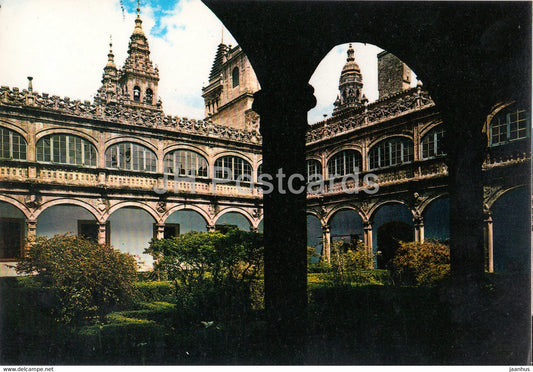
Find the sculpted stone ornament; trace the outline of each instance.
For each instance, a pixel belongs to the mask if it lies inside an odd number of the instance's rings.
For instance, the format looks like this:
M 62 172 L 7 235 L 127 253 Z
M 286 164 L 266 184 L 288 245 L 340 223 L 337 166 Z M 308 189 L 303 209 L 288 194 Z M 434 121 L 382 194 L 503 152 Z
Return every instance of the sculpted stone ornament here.
M 24 199 L 24 204 L 29 208 L 34 208 L 34 209 L 38 208 L 41 204 L 41 198 L 39 195 L 35 194 L 28 194 L 30 195 L 26 195 Z
M 103 198 L 98 198 L 96 201 L 96 205 L 97 209 L 103 212 L 107 210 L 109 206 L 109 201 Z
M 158 213 L 163 213 L 167 210 L 166 201 L 158 201 L 156 209 Z

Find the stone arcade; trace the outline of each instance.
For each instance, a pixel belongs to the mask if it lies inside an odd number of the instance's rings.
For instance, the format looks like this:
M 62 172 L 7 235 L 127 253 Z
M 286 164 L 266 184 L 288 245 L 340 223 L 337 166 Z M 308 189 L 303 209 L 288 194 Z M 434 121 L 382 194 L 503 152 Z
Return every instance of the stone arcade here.
M 71 232 L 88 236 L 136 255 L 145 269 L 150 267 L 150 258 L 142 254 L 150 239 L 172 236 L 192 230 L 210 231 L 225 223 L 249 230 L 263 230 L 263 196 L 256 180 L 263 171 L 259 116 L 252 108 L 254 94 L 259 90 L 259 83 L 249 61 L 240 46 L 231 47 L 222 43 L 218 46 L 207 86 L 203 88 L 206 120 L 166 116 L 158 92 L 159 72 L 150 59 L 150 51 L 139 14 L 129 44 L 128 56 L 122 69 L 117 69 L 111 47 L 100 87 L 93 102 L 72 100 L 33 92 L 31 78 L 28 89 L 0 87 L 0 125 L 2 146 L 0 174 L 1 275 L 13 275 L 8 267 L 22 252 L 25 239 L 32 240 L 35 236 Z M 339 79 L 339 94 L 331 117 L 305 129 L 305 168 L 309 179 L 318 174 L 327 180 L 324 192 L 304 199 L 307 222 L 307 243 L 318 251 L 324 260 L 329 260 L 331 241 L 361 239 L 372 253 L 381 253 L 374 264 L 382 268 L 394 254 L 396 239 L 422 241 L 427 238 L 449 239 L 449 178 L 444 139 L 446 129 L 434 101 L 422 84 L 410 87 L 411 69 L 388 51 L 378 54 L 378 75 L 379 100 L 369 103 L 362 93 L 364 81 L 351 45 Z M 523 215 L 529 213 L 528 169 L 530 162 L 530 126 L 528 108 L 515 101 L 502 99 L 484 114 L 483 132 L 487 134 L 483 161 L 485 269 L 489 271 L 527 271 L 528 224 Z M 351 193 L 340 192 L 340 178 L 357 170 L 363 175 L 371 173 L 378 175 L 379 192 L 371 195 L 358 190 L 365 185 L 351 184 Z M 232 182 L 240 176 L 252 179 L 251 190 L 244 190 Z M 215 167 L 231 168 L 231 182 L 222 182 Z M 293 97 L 292 105 L 311 105 L 300 97 Z M 272 160 L 267 170 L 277 170 L 278 162 Z M 279 225 L 273 218 L 271 226 Z

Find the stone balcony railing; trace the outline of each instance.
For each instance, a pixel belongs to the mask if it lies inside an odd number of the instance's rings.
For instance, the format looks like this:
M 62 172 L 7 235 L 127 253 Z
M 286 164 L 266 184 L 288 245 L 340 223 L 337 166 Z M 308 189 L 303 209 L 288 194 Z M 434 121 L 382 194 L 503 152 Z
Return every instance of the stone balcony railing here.
M 306 136 L 306 143 L 310 144 L 345 134 L 357 129 L 378 123 L 400 115 L 405 115 L 415 111 L 431 107 L 435 105 L 428 92 L 425 91 L 419 86 L 379 100 L 370 104 L 366 104 L 356 109 L 342 111 L 343 113 L 317 123 L 310 126 Z
M 160 193 L 215 195 L 231 197 L 262 197 L 262 189 L 260 184 L 243 183 L 240 185 L 222 180 L 203 178 L 189 179 L 160 174 L 144 172 L 130 172 L 110 169 L 92 168 L 12 161 L 3 161 L 0 165 L 0 181 L 32 183 L 46 185 L 56 185 L 64 187 L 87 187 L 104 188 L 127 191 L 131 190 Z M 321 193 L 307 193 L 310 198 L 320 195 L 329 195 L 361 192 L 370 185 L 363 185 L 366 176 L 371 174 L 375 177 L 368 179 L 381 187 L 387 187 L 402 184 L 414 180 L 422 180 L 448 176 L 448 170 L 443 157 L 433 159 L 423 160 L 393 167 L 363 172 L 359 173 L 357 185 L 352 176 L 346 178 L 343 187 L 342 178 L 334 180 L 325 180 Z M 531 158 L 528 153 L 510 153 L 505 156 L 487 158 L 483 166 L 484 171 L 530 162 Z
M 192 194 L 215 195 L 231 197 L 247 197 L 254 198 L 262 196 L 262 189 L 257 185 L 244 183 L 240 186 L 228 181 L 203 178 L 189 179 L 160 174 L 140 172 L 129 172 L 107 169 L 85 168 L 45 164 L 17 162 L 4 162 L 0 167 L 0 182 L 29 182 L 40 185 L 55 185 L 63 187 L 88 187 L 112 189 L 116 190 L 153 192 L 158 194 L 171 193 L 179 194 L 183 193 Z
M 261 144 L 261 135 L 257 130 L 250 131 L 237 129 L 213 123 L 209 120 L 198 120 L 168 115 L 164 115 L 161 111 L 145 109 L 134 109 L 116 105 L 106 105 L 94 104 L 89 101 L 71 100 L 67 97 L 63 98 L 45 93 L 40 94 L 36 92 L 25 90 L 21 91 L 17 88 L 2 86 L 0 90 L 0 105 L 33 108 L 81 118 L 106 121 L 120 124 L 163 129 L 183 133 L 244 143 Z

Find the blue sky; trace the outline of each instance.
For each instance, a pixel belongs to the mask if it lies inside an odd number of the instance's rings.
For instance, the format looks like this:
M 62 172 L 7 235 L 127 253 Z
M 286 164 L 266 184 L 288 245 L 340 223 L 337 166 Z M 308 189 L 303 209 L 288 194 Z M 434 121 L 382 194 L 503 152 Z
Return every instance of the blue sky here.
M 117 66 L 121 68 L 126 56 L 129 37 L 133 31 L 137 0 L 123 0 L 124 11 L 119 0 L 99 0 L 83 1 L 61 0 L 0 0 L 0 85 L 23 88 L 27 86 L 27 76 L 34 76 L 33 84 L 36 91 L 90 101 L 99 87 L 109 48 L 109 36 L 113 37 L 113 50 Z M 208 76 L 216 48 L 221 39 L 222 24 L 210 10 L 199 0 L 141 0 L 141 15 L 144 30 L 148 37 L 153 63 L 159 67 L 160 75 L 159 91 L 165 113 L 179 116 L 200 119 L 204 118 L 204 105 L 200 89 L 208 83 Z M 323 114 L 331 115 L 338 88 L 339 75 L 346 58 L 347 44 L 333 49 L 318 67 L 310 82 L 314 87 L 318 106 L 308 114 L 311 123 L 322 119 Z M 377 99 L 377 64 L 376 55 L 381 49 L 370 45 L 354 44 L 356 60 L 361 68 L 365 87 L 363 91 L 371 101 Z M 224 41 L 228 44 L 237 45 L 229 32 L 224 30 Z

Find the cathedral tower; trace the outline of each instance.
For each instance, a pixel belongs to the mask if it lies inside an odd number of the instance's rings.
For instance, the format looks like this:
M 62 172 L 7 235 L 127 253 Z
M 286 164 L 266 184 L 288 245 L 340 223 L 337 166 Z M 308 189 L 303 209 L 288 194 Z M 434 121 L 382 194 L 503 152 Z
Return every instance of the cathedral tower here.
M 343 67 L 339 81 L 339 94 L 334 104 L 333 115 L 336 115 L 349 108 L 354 108 L 362 106 L 363 97 L 362 92 L 363 85 L 361 72 L 359 66 L 355 61 L 354 50 L 350 42 L 347 54 L 347 58 L 346 63 Z
M 128 49 L 128 55 L 122 68 L 118 72 L 114 62 L 114 56 L 111 50 L 108 55 L 108 61 L 105 67 L 102 81 L 102 85 L 95 98 L 95 102 L 107 104 L 119 103 L 123 106 L 138 109 L 144 109 L 161 110 L 161 102 L 158 96 L 158 89 L 159 73 L 158 68 L 153 66 L 150 56 L 148 41 L 142 29 L 142 21 L 140 17 L 140 8 L 138 4 L 134 30 L 130 38 Z

